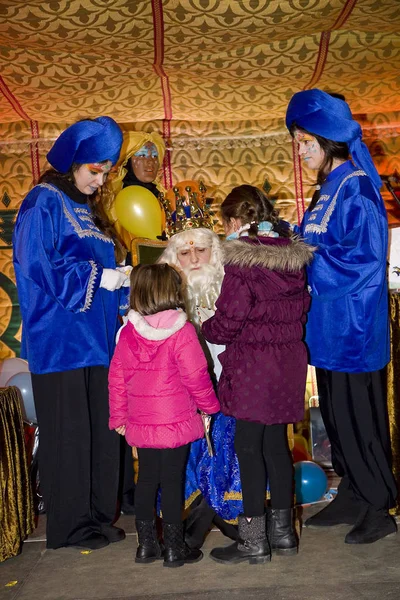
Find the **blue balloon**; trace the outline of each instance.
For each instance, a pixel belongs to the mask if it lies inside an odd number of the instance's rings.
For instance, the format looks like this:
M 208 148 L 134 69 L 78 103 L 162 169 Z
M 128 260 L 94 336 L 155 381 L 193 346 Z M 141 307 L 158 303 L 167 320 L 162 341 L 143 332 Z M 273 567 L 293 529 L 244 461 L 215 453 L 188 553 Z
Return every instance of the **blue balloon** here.
M 318 501 L 324 496 L 328 486 L 328 481 L 324 470 L 317 464 L 311 461 L 301 461 L 294 464 L 295 476 L 295 491 L 297 504 L 306 504 Z
M 15 386 L 20 390 L 22 398 L 22 405 L 21 405 L 23 420 L 28 423 L 37 424 L 36 410 L 35 409 L 32 385 L 31 376 L 30 372 L 21 372 L 12 376 L 7 382 L 7 386 Z

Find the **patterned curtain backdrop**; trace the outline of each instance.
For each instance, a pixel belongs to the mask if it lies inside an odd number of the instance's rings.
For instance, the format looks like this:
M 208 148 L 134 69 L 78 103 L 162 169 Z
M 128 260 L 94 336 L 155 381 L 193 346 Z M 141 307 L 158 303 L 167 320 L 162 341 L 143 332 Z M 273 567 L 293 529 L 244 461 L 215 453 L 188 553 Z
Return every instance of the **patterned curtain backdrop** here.
M 0 14 L 0 359 L 19 354 L 21 327 L 11 256 L 12 224 L 21 201 L 46 167 L 46 154 L 59 133 L 77 119 L 105 114 L 114 117 L 126 131 L 143 129 L 162 133 L 169 148 L 163 166 L 163 184 L 168 188 L 179 181 L 203 179 L 217 206 L 233 186 L 245 182 L 266 188 L 287 220 L 294 222 L 310 197 L 315 174 L 301 171 L 284 124 L 284 113 L 292 93 L 312 87 L 343 93 L 364 128 L 364 136 L 381 174 L 400 172 L 400 82 L 398 71 L 400 52 L 400 3 L 396 0 L 210 0 L 152 0 L 137 2 L 125 0 L 60 0 L 40 3 L 23 0 L 2 0 Z M 398 224 L 398 213 L 386 193 L 390 225 Z
M 214 198 L 217 206 L 233 187 L 245 182 L 262 187 L 271 186 L 270 193 L 283 217 L 292 222 L 297 222 L 297 208 L 294 189 L 294 174 L 291 141 L 281 122 L 271 123 L 248 121 L 207 123 L 206 122 L 173 122 L 171 133 L 171 163 L 173 183 L 186 180 L 203 180 L 208 189 L 208 195 Z M 37 144 L 41 173 L 48 166 L 45 157 L 54 140 L 67 124 L 44 124 L 38 141 L 32 142 L 30 129 L 19 124 L 0 124 L 0 224 L 0 360 L 19 354 L 21 327 L 12 261 L 11 237 L 13 225 L 18 208 L 23 198 L 32 186 L 32 143 Z M 373 154 L 380 173 L 386 174 L 400 171 L 400 139 L 399 130 L 394 124 L 400 122 L 400 114 L 371 115 L 365 129 L 365 139 Z M 131 129 L 161 130 L 162 122 L 153 121 L 145 124 L 138 123 L 123 126 L 124 130 Z M 306 201 L 310 198 L 315 175 L 311 172 L 303 172 L 303 185 Z M 390 219 L 393 208 L 389 195 L 385 194 Z
M 15 99 L 29 119 L 39 122 L 71 122 L 80 115 L 112 114 L 118 122 L 145 122 L 151 119 L 218 121 L 253 120 L 282 117 L 289 99 L 295 90 L 317 85 L 348 93 L 354 112 L 360 114 L 395 109 L 399 90 L 398 65 L 400 38 L 398 27 L 400 8 L 398 0 L 250 0 L 152 0 L 137 2 L 125 0 L 59 0 L 55 2 L 31 2 L 24 0 L 2 0 L 0 12 L 1 55 L 0 63 L 3 91 L 0 107 L 3 122 L 13 122 L 15 118 Z

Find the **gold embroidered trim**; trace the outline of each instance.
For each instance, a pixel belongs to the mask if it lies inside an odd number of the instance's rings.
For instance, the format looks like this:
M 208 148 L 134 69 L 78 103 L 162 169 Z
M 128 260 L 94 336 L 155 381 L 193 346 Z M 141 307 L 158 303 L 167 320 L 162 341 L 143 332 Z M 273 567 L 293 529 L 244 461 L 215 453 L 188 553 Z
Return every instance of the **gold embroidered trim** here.
M 225 492 L 224 495 L 224 501 L 225 501 L 234 500 L 232 501 L 238 500 L 242 500 L 242 492 Z M 270 494 L 267 490 L 265 497 L 267 499 L 271 498 L 270 497 Z
M 62 204 L 63 211 L 66 218 L 73 228 L 76 234 L 81 238 L 90 237 L 94 237 L 104 242 L 114 244 L 113 240 L 100 232 L 94 224 L 92 224 L 95 230 L 89 229 L 83 229 L 79 222 L 76 220 L 75 215 L 72 215 L 68 208 L 66 204 L 63 196 L 59 190 L 55 187 L 50 184 L 44 183 L 38 186 L 49 190 L 57 194 L 61 200 Z M 79 211 L 86 209 L 76 209 Z
M 197 490 L 191 494 L 186 500 L 184 505 L 184 509 L 187 510 L 191 505 L 196 498 L 201 494 L 200 490 Z
M 94 285 L 98 272 L 97 264 L 92 260 L 88 260 L 92 268 L 87 287 L 85 302 L 84 306 L 80 310 L 79 312 L 86 312 L 90 307 L 92 303 L 94 292 Z

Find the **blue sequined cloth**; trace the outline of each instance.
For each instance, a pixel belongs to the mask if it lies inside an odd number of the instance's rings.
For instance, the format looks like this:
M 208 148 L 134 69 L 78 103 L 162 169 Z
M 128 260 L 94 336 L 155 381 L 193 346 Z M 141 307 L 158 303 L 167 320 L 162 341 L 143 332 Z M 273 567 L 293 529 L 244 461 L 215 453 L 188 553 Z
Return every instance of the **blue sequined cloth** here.
M 185 503 L 188 507 L 194 499 L 200 492 L 209 504 L 224 520 L 231 521 L 236 520 L 237 516 L 243 512 L 241 484 L 238 460 L 234 448 L 234 441 L 236 424 L 234 418 L 225 416 L 220 412 L 212 419 L 211 430 L 211 437 L 214 456 L 209 456 L 206 440 L 202 439 L 192 443 L 186 471 L 185 492 Z

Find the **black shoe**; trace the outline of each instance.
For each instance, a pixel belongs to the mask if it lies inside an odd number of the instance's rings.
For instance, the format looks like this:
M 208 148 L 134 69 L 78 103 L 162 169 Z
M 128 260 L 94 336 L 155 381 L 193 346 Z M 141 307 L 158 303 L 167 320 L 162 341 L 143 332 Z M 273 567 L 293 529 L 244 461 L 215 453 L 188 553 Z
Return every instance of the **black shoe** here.
M 238 541 L 226 547 L 215 548 L 211 551 L 210 556 L 214 561 L 224 564 L 235 564 L 241 562 L 247 561 L 251 564 L 258 564 L 267 562 L 271 560 L 271 551 L 269 542 L 266 533 L 266 522 L 265 515 L 257 517 L 252 517 L 250 521 L 244 516 L 239 516 L 239 537 Z
M 269 508 L 267 512 L 267 530 L 272 552 L 278 555 L 293 555 L 297 554 L 298 548 L 298 539 L 294 525 L 294 516 L 293 509 L 281 509 Z
M 203 553 L 198 549 L 194 548 L 192 549 L 188 547 L 184 540 L 183 523 L 178 524 L 164 523 L 163 527 L 164 535 L 164 542 L 165 546 L 163 567 L 180 567 L 187 563 L 187 564 L 198 562 L 203 558 Z
M 395 521 L 388 511 L 382 510 L 378 511 L 370 505 L 365 507 L 355 525 L 345 538 L 345 543 L 350 544 L 366 544 L 375 542 L 380 539 L 397 532 L 397 526 Z
M 124 530 L 113 525 L 109 524 L 101 524 L 100 529 L 100 533 L 107 538 L 109 543 L 113 543 L 118 542 L 124 540 L 126 536 Z
M 145 564 L 154 562 L 156 560 L 163 558 L 163 550 L 157 538 L 156 528 L 154 520 L 136 520 L 136 528 L 138 536 L 138 546 L 135 559 L 135 563 L 141 563 Z
M 323 509 L 305 521 L 304 525 L 311 528 L 330 527 L 344 524 L 353 525 L 355 524 L 362 509 L 362 504 L 355 496 L 352 490 L 349 482 L 346 476 L 341 479 L 336 497 Z
M 77 542 L 68 545 L 78 547 L 86 549 L 95 550 L 100 549 L 109 545 L 109 541 L 106 536 L 98 533 L 92 533 L 87 537 Z

